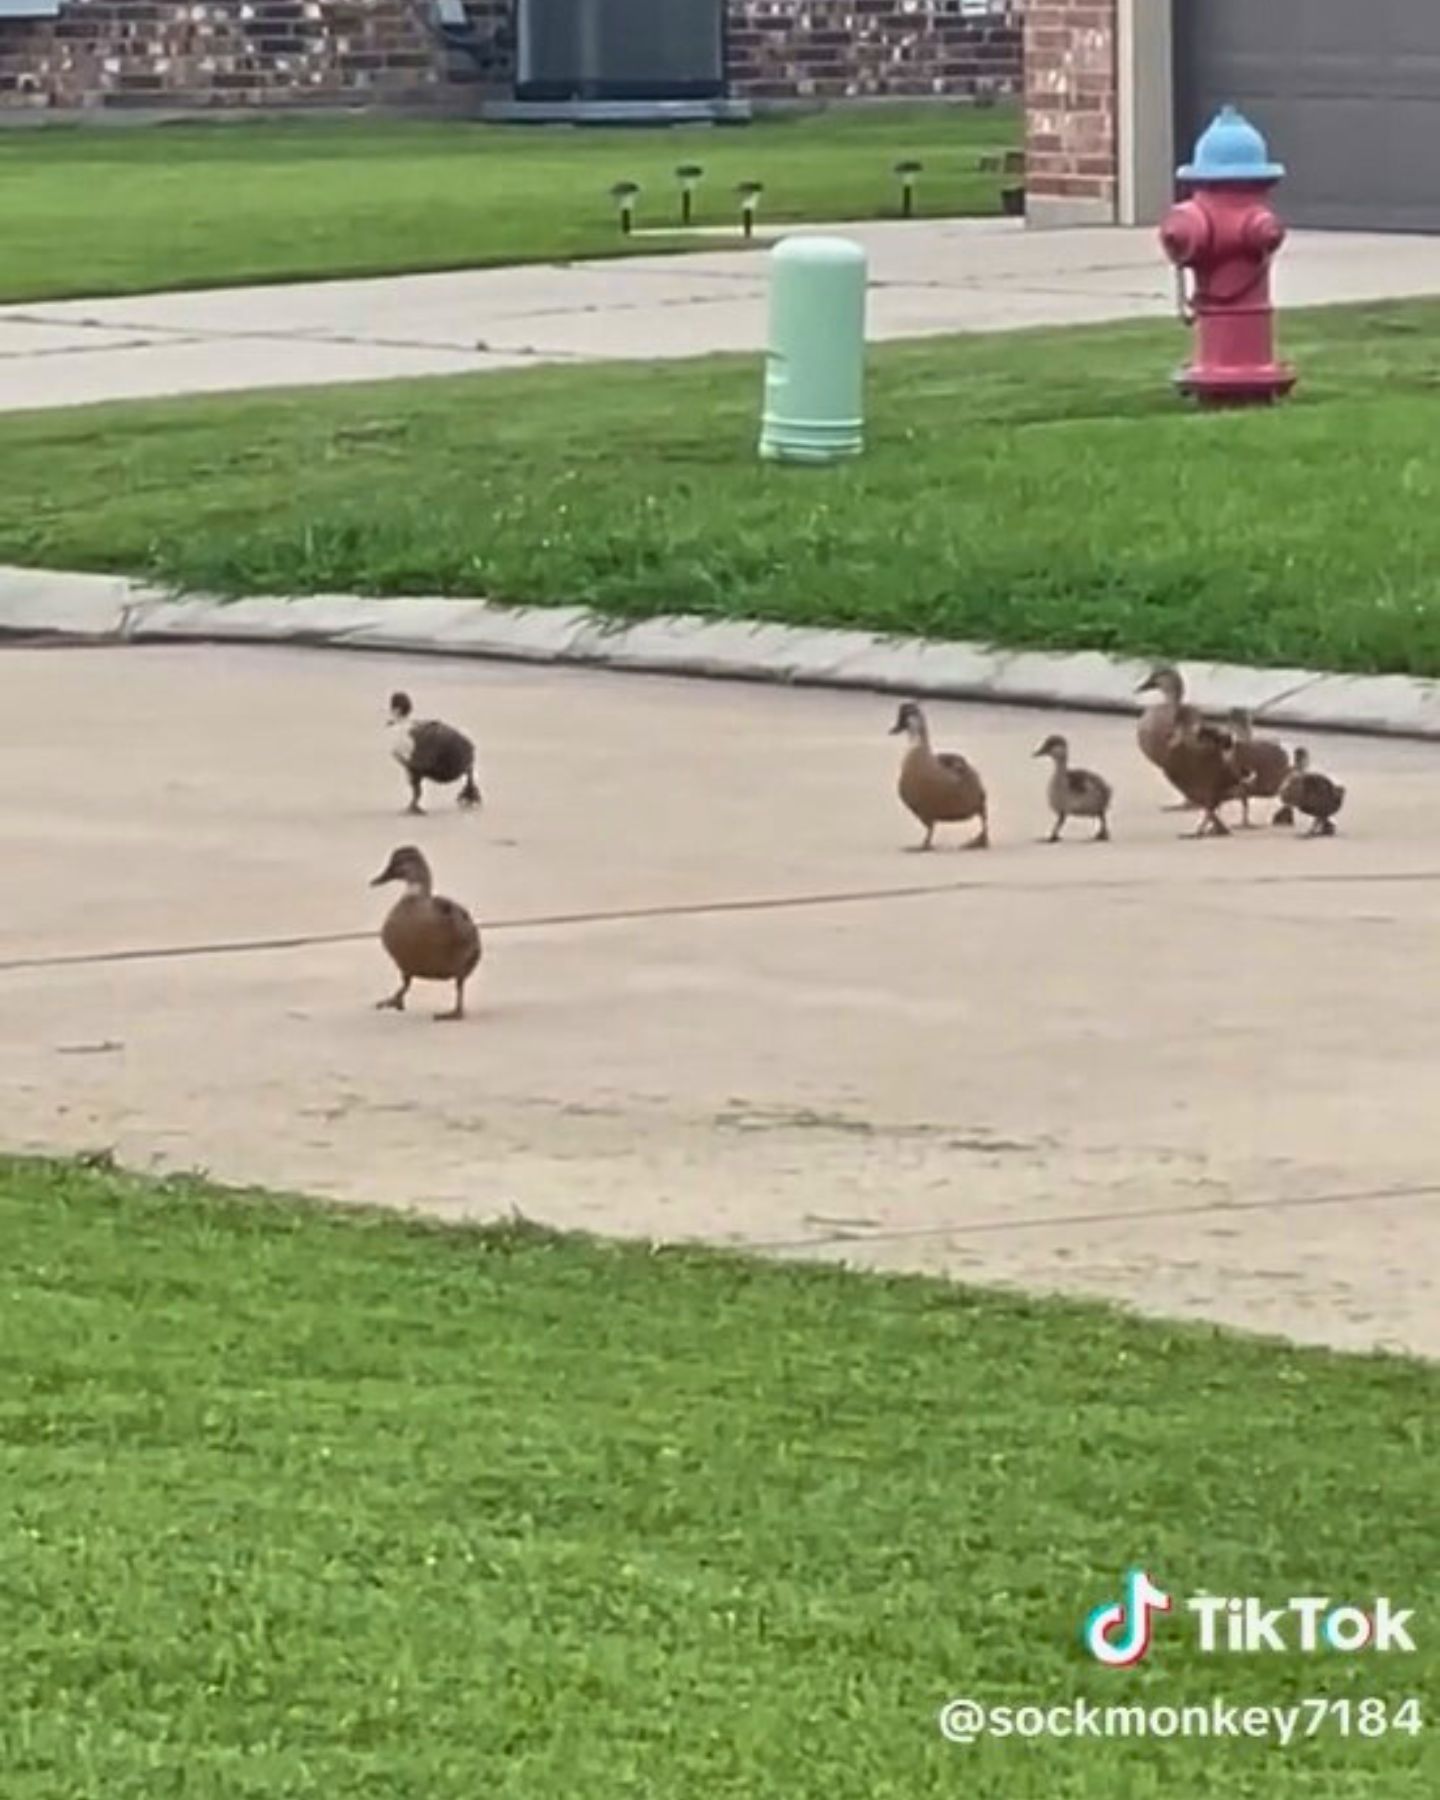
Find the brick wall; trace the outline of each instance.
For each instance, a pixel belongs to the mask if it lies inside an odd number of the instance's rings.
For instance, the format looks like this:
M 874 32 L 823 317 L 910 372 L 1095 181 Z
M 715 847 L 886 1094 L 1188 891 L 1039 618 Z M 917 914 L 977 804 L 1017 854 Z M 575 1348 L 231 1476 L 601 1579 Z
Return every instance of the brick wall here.
M 440 45 L 427 25 L 427 0 L 67 0 L 54 20 L 0 19 L 0 108 L 176 108 L 442 100 L 462 82 L 506 82 L 513 70 L 513 0 L 466 0 L 471 22 L 489 52 L 482 63 Z M 1017 93 L 1021 70 L 1019 0 L 990 0 L 989 11 L 977 12 L 969 0 L 728 0 L 733 92 L 762 99 Z
M 980 12 L 959 0 L 729 0 L 729 49 L 733 91 L 756 99 L 1001 94 L 1018 93 L 1021 73 L 1020 0 L 994 0 L 988 12 Z
M 469 60 L 446 57 L 416 0 L 65 0 L 58 18 L 47 20 L 0 18 L 0 107 L 202 108 L 247 105 L 321 105 L 372 100 L 402 105 L 437 97 L 451 81 L 477 78 Z M 508 24 L 509 0 L 472 0 L 469 13 L 481 32 Z
M 1027 117 L 1027 201 L 1031 217 L 1082 221 L 1114 217 L 1117 197 L 1117 86 L 1116 63 L 1117 0 L 1030 0 L 1025 13 L 1025 86 Z

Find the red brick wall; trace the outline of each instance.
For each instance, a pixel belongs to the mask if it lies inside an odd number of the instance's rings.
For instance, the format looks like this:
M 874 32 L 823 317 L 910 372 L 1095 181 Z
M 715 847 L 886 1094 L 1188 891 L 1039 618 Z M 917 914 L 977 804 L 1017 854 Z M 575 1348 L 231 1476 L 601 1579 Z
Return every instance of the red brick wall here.
M 372 99 L 398 103 L 433 97 L 443 86 L 445 57 L 415 0 L 65 0 L 58 19 L 40 21 L 0 18 L 0 106 L 192 108 L 351 102 Z M 507 0 L 481 0 L 471 11 L 508 13 Z
M 58 20 L 0 19 L 0 108 L 146 107 L 155 109 L 441 99 L 459 81 L 505 81 L 511 72 L 513 0 L 466 0 L 473 25 L 496 53 L 482 76 L 466 56 L 445 52 L 426 25 L 426 0 L 65 0 Z M 989 14 L 965 14 L 960 0 L 729 0 L 732 91 L 759 98 L 949 95 L 957 97 L 1019 92 L 1021 72 L 1020 0 L 992 0 Z
M 1027 117 L 1027 187 L 1032 212 L 1045 208 L 1114 213 L 1117 185 L 1117 149 L 1116 0 L 1029 0 L 1025 14 L 1025 86 Z
M 961 0 L 729 0 L 729 49 L 733 92 L 757 98 L 998 95 L 1019 92 L 1022 65 L 1020 11 L 1022 0 L 993 0 L 989 14 L 965 13 Z

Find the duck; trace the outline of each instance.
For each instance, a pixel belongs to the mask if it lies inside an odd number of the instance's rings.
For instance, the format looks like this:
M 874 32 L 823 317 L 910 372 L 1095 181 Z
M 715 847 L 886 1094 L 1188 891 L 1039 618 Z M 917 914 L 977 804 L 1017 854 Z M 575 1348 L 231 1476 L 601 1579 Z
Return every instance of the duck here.
M 401 975 L 401 984 L 395 993 L 377 1003 L 377 1010 L 404 1011 L 408 992 L 415 979 L 455 983 L 455 1005 L 450 1011 L 435 1015 L 439 1022 L 463 1020 L 465 985 L 480 963 L 482 951 L 479 929 L 470 913 L 454 901 L 434 894 L 432 872 L 424 854 L 413 844 L 394 849 L 384 869 L 371 881 L 372 888 L 403 881 L 406 890 L 387 915 L 381 929 L 381 942 Z
M 1067 819 L 1074 817 L 1095 819 L 1098 823 L 1092 842 L 1110 842 L 1108 817 L 1114 793 L 1109 783 L 1091 770 L 1070 768 L 1068 739 L 1058 734 L 1050 734 L 1034 753 L 1035 758 L 1049 757 L 1054 766 L 1047 788 L 1047 796 L 1054 818 L 1053 828 L 1046 842 L 1059 842 Z
M 1185 683 L 1179 671 L 1169 663 L 1155 666 L 1135 690 L 1137 695 L 1158 694 L 1158 698 L 1146 705 L 1137 723 L 1136 736 L 1141 753 L 1157 767 L 1162 767 L 1174 730 L 1178 711 L 1185 699 Z
M 919 704 L 908 700 L 900 705 L 889 735 L 906 735 L 910 743 L 901 765 L 897 792 L 902 803 L 925 828 L 924 840 L 913 849 L 923 852 L 931 850 L 936 824 L 979 820 L 979 831 L 963 847 L 977 850 L 989 848 L 988 805 L 986 791 L 980 775 L 964 757 L 954 753 L 933 751 L 927 721 Z
M 402 690 L 391 695 L 388 725 L 400 732 L 392 753 L 408 775 L 412 796 L 407 811 L 414 816 L 422 813 L 422 784 L 426 781 L 445 786 L 460 780 L 458 803 L 463 807 L 479 807 L 483 799 L 474 776 L 476 749 L 470 737 L 440 720 L 415 720 L 412 699 Z
M 1226 730 L 1205 721 L 1197 708 L 1183 703 L 1178 709 L 1162 768 L 1167 777 L 1190 804 L 1203 812 L 1197 831 L 1183 835 L 1194 837 L 1230 835 L 1229 829 L 1219 817 L 1219 807 L 1242 796 L 1246 784 L 1234 761 L 1234 739 Z
M 1336 836 L 1334 820 L 1343 807 L 1347 790 L 1327 776 L 1310 768 L 1309 752 L 1302 747 L 1295 750 L 1291 771 L 1279 793 L 1284 806 L 1311 819 L 1311 826 L 1306 836 Z
M 1136 733 L 1138 746 L 1146 759 L 1163 771 L 1181 709 L 1185 702 L 1185 683 L 1178 669 L 1168 663 L 1155 666 L 1135 691 L 1137 695 L 1158 694 L 1159 698 L 1148 704 L 1138 719 Z M 1189 799 L 1177 806 L 1173 805 L 1165 810 L 1193 810 Z
M 1233 759 L 1246 784 L 1241 798 L 1243 827 L 1250 828 L 1250 804 L 1253 799 L 1270 799 L 1278 797 L 1291 771 L 1291 758 L 1279 740 L 1255 736 L 1252 713 L 1242 707 L 1235 707 L 1228 714 L 1234 740 Z M 1282 803 L 1272 818 L 1272 825 L 1280 826 L 1294 824 L 1293 810 Z

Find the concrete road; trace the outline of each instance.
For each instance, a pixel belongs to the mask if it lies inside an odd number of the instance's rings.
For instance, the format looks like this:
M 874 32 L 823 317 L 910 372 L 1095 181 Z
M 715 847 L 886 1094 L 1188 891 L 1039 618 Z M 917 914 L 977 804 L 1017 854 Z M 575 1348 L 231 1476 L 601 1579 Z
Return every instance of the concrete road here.
M 756 252 L 730 248 L 677 257 L 20 306 L 0 308 L 0 411 L 80 404 L 97 400 L 488 371 L 533 363 L 670 357 L 760 349 L 764 339 L 765 262 Z M 868 245 L 872 268 L 870 331 L 875 340 L 1173 315 L 1173 279 L 1148 229 L 1029 232 L 1013 220 L 834 226 Z M 1276 279 L 1284 306 L 1440 294 L 1440 238 L 1301 232 L 1287 245 Z
M 1343 837 L 1312 843 L 1267 829 L 1221 842 L 1189 843 L 1121 721 L 951 706 L 932 709 L 937 736 L 974 756 L 994 790 L 996 846 L 989 854 L 904 854 L 915 835 L 893 796 L 892 702 L 866 696 L 302 650 L 2 649 L 8 751 L 0 814 L 9 877 L 0 914 L 0 1139 L 8 1148 L 113 1148 L 123 1160 L 479 1219 L 516 1210 L 558 1226 L 725 1243 L 1086 1294 L 1327 1342 L 1440 1352 L 1440 1174 L 1436 1157 L 1440 1042 L 1432 979 L 1440 920 L 1439 748 L 1355 739 L 1315 740 L 1316 758 L 1351 788 Z M 445 890 L 473 905 L 490 927 L 471 1021 L 433 1025 L 438 989 L 405 1017 L 371 1011 L 391 976 L 373 933 L 384 902 L 365 885 L 396 843 L 421 841 Z M 444 803 L 411 822 L 381 724 L 386 693 L 399 683 L 479 736 L 489 806 L 477 820 Z M 1114 845 L 1041 846 L 1043 773 L 1028 753 L 1056 723 L 1120 789 Z

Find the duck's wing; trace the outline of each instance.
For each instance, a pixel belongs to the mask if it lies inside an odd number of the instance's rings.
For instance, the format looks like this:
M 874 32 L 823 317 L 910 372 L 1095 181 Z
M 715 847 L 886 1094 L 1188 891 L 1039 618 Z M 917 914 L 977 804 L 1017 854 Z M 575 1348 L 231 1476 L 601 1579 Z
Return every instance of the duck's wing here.
M 1111 789 L 1109 783 L 1096 773 L 1086 770 L 1067 770 L 1066 778 L 1068 791 L 1077 799 L 1091 798 L 1108 803 L 1111 797 Z
M 1327 815 L 1332 816 L 1340 810 L 1344 799 L 1344 790 L 1328 777 L 1318 774 L 1315 778 L 1320 801 Z
M 409 736 L 409 758 L 411 767 L 438 780 L 454 780 L 469 770 L 474 764 L 474 746 L 467 736 L 444 722 L 436 720 L 424 720 L 411 726 Z
M 472 967 L 480 956 L 480 934 L 478 926 L 469 910 L 453 900 L 436 895 L 431 902 L 431 921 L 436 934 L 444 940 L 448 954 L 455 964 L 470 963 Z
M 446 929 L 461 937 L 476 930 L 475 920 L 468 909 L 447 897 L 434 896 L 432 903 L 437 920 L 443 923 Z

